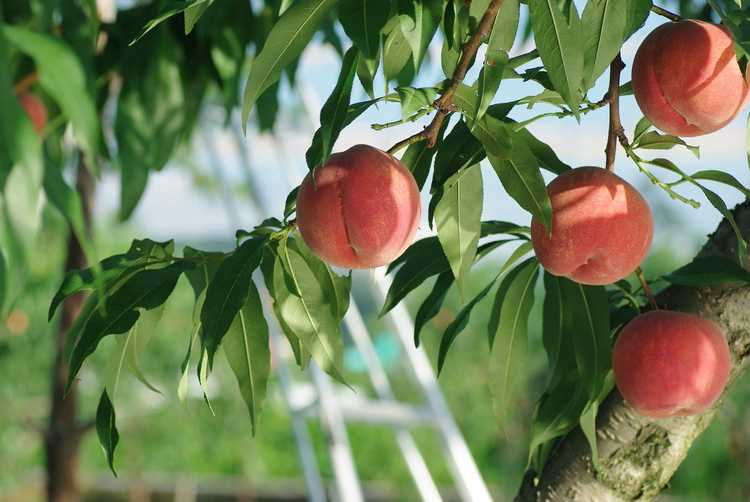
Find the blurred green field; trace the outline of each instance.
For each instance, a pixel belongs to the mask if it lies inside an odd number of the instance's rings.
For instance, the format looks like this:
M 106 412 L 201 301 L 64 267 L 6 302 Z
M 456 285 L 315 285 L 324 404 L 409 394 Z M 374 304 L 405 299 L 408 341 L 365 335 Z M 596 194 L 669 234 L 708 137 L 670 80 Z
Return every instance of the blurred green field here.
M 289 420 L 273 380 L 256 438 L 251 437 L 249 417 L 227 365 L 222 361 L 209 382 L 215 417 L 206 407 L 192 370 L 189 397 L 184 406 L 176 397 L 180 361 L 184 356 L 192 329 L 192 292 L 184 280 L 169 301 L 150 342 L 141 355 L 141 369 L 162 394 L 154 393 L 125 371 L 114 400 L 121 437 L 115 464 L 123 480 L 234 477 L 250 485 L 304 486 Z M 0 330 L 0 500 L 33 500 L 41 494 L 44 463 L 42 437 L 36 430 L 44 425 L 48 406 L 48 383 L 55 325 L 46 323 L 47 304 L 59 282 L 63 257 L 53 251 L 64 249 L 61 223 L 55 214 L 46 213 L 38 252 L 32 264 L 32 280 Z M 458 337 L 439 381 L 480 469 L 499 500 L 510 500 L 518 484 L 526 459 L 527 428 L 534 403 L 544 381 L 544 357 L 539 337 L 542 305 L 537 302 L 530 326 L 531 335 L 524 397 L 517 401 L 506 429 L 499 429 L 493 417 L 488 389 L 487 352 L 484 331 L 491 304 L 490 300 L 475 311 L 468 329 Z M 750 383 L 745 380 L 733 389 L 718 418 L 696 444 L 666 492 L 663 499 L 692 501 L 747 500 L 750 488 L 750 412 Z M 348 430 L 362 480 L 387 486 L 398 500 L 418 499 L 390 429 L 352 424 Z M 108 337 L 80 375 L 81 413 L 84 418 L 93 415 L 102 383 L 111 377 L 120 355 L 117 337 Z M 98 480 L 111 478 L 95 435 L 88 433 L 82 447 L 80 463 L 84 489 Z M 359 289 L 358 294 L 377 345 L 395 361 L 399 350 L 386 323 L 375 319 L 380 306 Z M 450 486 L 451 478 L 435 435 L 425 428 L 415 430 L 416 438 L 439 485 Z M 441 331 L 452 319 L 461 301 L 453 291 L 444 309 L 423 333 L 423 340 L 433 364 Z M 137 229 L 101 224 L 98 233 L 99 251 L 102 256 L 126 249 L 129 235 L 138 235 Z M 654 251 L 645 267 L 649 276 L 669 271 L 687 260 L 691 250 L 680 256 L 664 248 Z M 407 400 L 416 399 L 406 371 L 395 363 L 388 369 L 398 397 Z M 319 463 L 326 480 L 332 477 L 325 451 L 325 438 L 315 423 L 311 423 Z M 370 392 L 365 374 L 357 372 L 356 356 L 350 353 L 348 379 L 364 393 Z M 485 275 L 480 267 L 474 274 L 469 294 L 482 288 Z M 409 302 L 413 308 L 426 292 L 423 288 Z M 497 262 L 486 261 L 483 268 L 497 268 Z

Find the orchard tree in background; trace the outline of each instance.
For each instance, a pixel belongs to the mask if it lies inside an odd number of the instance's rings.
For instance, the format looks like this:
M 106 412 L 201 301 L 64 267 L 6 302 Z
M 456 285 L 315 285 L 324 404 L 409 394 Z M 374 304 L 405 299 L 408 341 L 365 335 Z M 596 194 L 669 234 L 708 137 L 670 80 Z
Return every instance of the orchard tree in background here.
M 255 430 L 269 376 L 268 327 L 252 272 L 259 268 L 276 317 L 302 369 L 312 361 L 343 383 L 340 323 L 349 305 L 351 277 L 330 269 L 386 266 L 394 279 L 381 312 L 385 313 L 430 277 L 435 284 L 416 313 L 415 343 L 453 285 L 462 291 L 474 263 L 501 247 L 515 250 L 477 296 L 469 299 L 441 337 L 437 370 L 450 363 L 448 350 L 481 300 L 494 302 L 488 329 L 490 392 L 500 428 L 515 407 L 527 340 L 527 318 L 535 301 L 543 302 L 543 344 L 548 357 L 548 383 L 532 417 L 527 471 L 517 496 L 521 500 L 622 500 L 654 498 L 668 482 L 696 437 L 709 425 L 726 384 L 743 372 L 750 349 L 750 276 L 745 237 L 750 236 L 750 205 L 745 202 L 732 211 L 705 183 L 723 183 L 749 196 L 750 190 L 730 174 L 716 169 L 686 173 L 667 158 L 652 156 L 648 150 L 697 149 L 680 138 L 718 131 L 739 114 L 748 97 L 747 64 L 750 53 L 750 4 L 743 0 L 679 1 L 679 16 L 646 0 L 589 0 L 580 14 L 571 0 L 346 0 L 149 2 L 103 16 L 92 1 L 0 1 L 0 180 L 3 184 L 1 236 L 3 301 L 10 306 L 23 287 L 25 259 L 34 237 L 34 209 L 41 193 L 67 219 L 71 232 L 66 277 L 51 303 L 50 318 L 64 305 L 53 378 L 53 403 L 47 443 L 50 500 L 73 500 L 77 495 L 74 461 L 81 433 L 94 426 L 113 473 L 116 444 L 116 383 L 104 387 L 94 421 L 79 421 L 74 410 L 78 372 L 103 338 L 114 335 L 131 342 L 185 276 L 195 292 L 195 327 L 181 369 L 184 381 L 193 367 L 203 387 L 221 347 L 237 380 Z M 237 248 L 228 254 L 185 248 L 177 255 L 173 243 L 136 240 L 127 251 L 96 263 L 88 232 L 92 183 L 106 169 L 119 169 L 121 180 L 120 217 L 129 218 L 144 192 L 150 172 L 163 168 L 180 144 L 189 140 L 204 102 L 222 103 L 229 114 L 240 106 L 243 128 L 252 118 L 263 131 L 273 127 L 282 75 L 294 86 L 298 58 L 318 32 L 341 54 L 341 70 L 305 156 L 311 173 L 287 198 L 282 213 L 237 233 Z M 647 200 L 612 171 L 618 145 L 641 173 L 679 204 L 702 205 L 680 193 L 680 184 L 695 185 L 724 219 L 694 261 L 650 285 L 639 268 L 652 241 L 652 215 Z M 526 127 L 533 121 L 585 115 L 608 106 L 610 131 L 602 137 L 603 167 L 571 167 Z M 372 126 L 376 130 L 433 116 L 423 130 L 398 142 L 386 153 L 364 144 L 333 154 L 338 134 L 373 104 L 400 102 L 402 120 Z M 530 227 L 482 217 L 483 177 L 478 164 L 486 158 L 510 197 L 531 214 Z M 651 14 L 666 20 L 644 40 L 633 63 L 633 82 L 622 83 L 620 48 Z M 445 79 L 419 89 L 411 85 L 424 65 L 429 44 L 439 42 Z M 632 93 L 646 116 L 628 133 L 619 118 L 619 99 Z M 422 212 L 419 193 L 431 178 L 427 219 L 437 235 L 411 243 Z M 509 117 L 514 107 L 555 106 L 558 110 L 519 123 Z M 529 81 L 527 97 L 504 102 L 502 80 Z M 509 57 L 518 29 L 535 40 L 535 50 Z M 609 91 L 599 99 L 587 93 L 609 67 Z M 366 102 L 350 102 L 355 77 L 371 97 Z M 373 82 L 380 73 L 388 84 L 385 95 L 377 95 Z M 475 82 L 465 78 L 472 66 L 482 67 Z M 520 10 L 528 10 L 528 26 L 519 28 Z M 534 298 L 537 280 L 544 283 L 544 298 Z M 67 171 L 76 171 L 76 189 L 66 182 Z M 546 187 L 541 170 L 557 175 Z M 633 273 L 640 281 L 636 289 L 625 279 Z M 130 369 L 148 386 L 146 377 L 135 365 Z

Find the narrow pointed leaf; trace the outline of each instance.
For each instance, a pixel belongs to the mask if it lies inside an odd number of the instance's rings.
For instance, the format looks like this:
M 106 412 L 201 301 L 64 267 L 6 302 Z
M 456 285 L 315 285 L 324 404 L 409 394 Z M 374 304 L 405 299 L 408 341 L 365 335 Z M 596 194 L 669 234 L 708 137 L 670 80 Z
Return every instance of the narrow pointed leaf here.
M 68 376 L 67 389 L 71 385 L 86 358 L 93 353 L 101 340 L 107 335 L 127 333 L 139 318 L 141 309 L 150 310 L 162 305 L 171 294 L 181 274 L 193 266 L 190 262 L 179 261 L 165 268 L 150 270 L 143 270 L 135 274 L 113 292 L 108 292 L 85 319 L 80 336 L 72 350 L 69 363 L 70 367 Z
M 522 373 L 520 369 L 524 362 L 528 335 L 527 328 L 529 315 L 534 303 L 534 292 L 539 266 L 537 261 L 532 258 L 521 264 L 505 277 L 498 291 L 493 308 L 493 313 L 488 326 L 490 337 L 493 341 L 490 362 L 490 389 L 493 399 L 493 409 L 501 423 L 505 421 L 510 403 L 515 396 L 519 378 Z
M 119 440 L 119 434 L 116 425 L 116 420 L 115 411 L 105 388 L 101 395 L 96 414 L 96 430 L 99 441 L 104 451 L 106 460 L 114 476 L 118 477 L 114 467 L 114 452 Z
M 473 165 L 457 173 L 447 180 L 444 186 L 443 195 L 435 210 L 435 215 L 438 237 L 460 290 L 463 291 L 464 282 L 475 256 L 481 228 L 481 217 L 483 205 L 483 194 L 482 175 L 479 165 Z
M 244 94 L 242 112 L 242 124 L 245 129 L 253 107 L 259 96 L 280 78 L 282 69 L 298 58 L 302 51 L 306 47 L 332 7 L 337 4 L 337 0 L 301 0 L 296 2 L 287 10 L 283 13 L 271 30 L 265 42 L 261 51 L 253 61 Z
M 270 359 L 268 327 L 263 312 L 261 300 L 257 289 L 252 281 L 247 299 L 224 338 L 222 345 L 226 356 L 235 375 L 241 393 L 251 418 L 252 429 L 254 435 L 265 397 L 270 370 Z
M 201 311 L 202 333 L 202 342 L 208 353 L 209 370 L 212 366 L 214 355 L 218 348 L 222 339 L 237 315 L 240 309 L 245 303 L 249 290 L 253 271 L 259 266 L 262 257 L 263 247 L 265 243 L 265 239 L 255 238 L 246 241 L 220 264 L 213 278 L 207 287 L 206 298 Z

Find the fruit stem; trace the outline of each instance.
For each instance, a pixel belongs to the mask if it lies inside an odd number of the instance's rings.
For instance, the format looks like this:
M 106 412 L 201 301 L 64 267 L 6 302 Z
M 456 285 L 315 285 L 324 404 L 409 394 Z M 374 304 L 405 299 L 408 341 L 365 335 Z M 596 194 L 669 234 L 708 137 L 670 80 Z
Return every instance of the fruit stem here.
M 609 128 L 605 152 L 606 156 L 605 168 L 613 172 L 615 160 L 618 140 L 622 143 L 624 134 L 619 111 L 619 91 L 621 70 L 625 67 L 619 51 L 610 65 L 610 72 L 609 89 L 607 94 L 609 103 Z M 627 143 L 627 137 L 623 140 Z
M 454 111 L 452 103 L 455 92 L 463 81 L 474 60 L 478 49 L 483 41 L 490 33 L 499 9 L 502 4 L 503 0 L 492 0 L 485 12 L 476 31 L 472 35 L 468 41 L 463 45 L 459 61 L 454 71 L 449 84 L 440 97 L 433 103 L 433 107 L 437 110 L 432 122 L 423 130 L 401 141 L 388 150 L 388 153 L 393 154 L 407 145 L 421 141 L 426 140 L 430 149 L 435 146 L 439 132 L 446 117 Z
M 644 293 L 648 299 L 651 306 L 653 310 L 658 310 L 659 308 L 652 291 L 648 283 L 645 278 L 642 268 L 640 266 L 636 268 L 635 272 L 640 282 L 643 289 Z

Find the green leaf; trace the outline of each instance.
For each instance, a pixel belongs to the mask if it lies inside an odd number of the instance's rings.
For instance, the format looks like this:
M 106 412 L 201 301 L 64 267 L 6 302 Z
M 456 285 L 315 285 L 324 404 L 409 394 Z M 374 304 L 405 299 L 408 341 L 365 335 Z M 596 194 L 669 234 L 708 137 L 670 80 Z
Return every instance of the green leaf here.
M 485 155 L 482 143 L 477 140 L 463 121 L 458 121 L 446 138 L 439 143 L 436 157 L 431 189 L 431 193 L 435 193 L 440 188 L 453 176 L 459 171 L 467 169 L 483 160 Z
M 328 99 L 323 106 L 320 113 L 320 127 L 317 132 L 320 136 L 319 149 L 314 142 L 307 153 L 306 158 L 310 169 L 323 165 L 327 160 L 341 131 L 345 127 L 347 118 L 354 78 L 359 59 L 359 52 L 356 47 L 352 47 L 345 54 L 337 83 Z
M 518 225 L 517 224 L 503 221 L 491 220 L 482 221 L 481 232 L 481 237 L 497 234 L 505 234 L 512 235 L 527 239 L 530 233 L 530 227 Z
M 213 278 L 207 287 L 206 298 L 201 311 L 202 333 L 202 343 L 208 354 L 209 370 L 212 366 L 214 356 L 222 340 L 241 308 L 245 304 L 250 288 L 252 273 L 257 268 L 261 261 L 265 239 L 255 238 L 246 241 L 220 264 Z
M 674 284 L 696 287 L 705 286 L 714 286 L 732 284 L 750 284 L 750 272 L 745 269 L 735 261 L 722 257 L 717 256 L 715 257 L 699 258 L 669 274 L 665 275 L 664 279 Z
M 584 69 L 584 89 L 590 89 L 619 52 L 624 41 L 644 23 L 649 14 L 652 3 L 651 0 L 589 0 L 584 9 L 581 20 L 583 37 L 585 44 Z
M 158 242 L 147 239 L 144 240 L 134 240 L 127 252 L 106 258 L 93 267 L 82 270 L 72 270 L 67 273 L 61 285 L 52 300 L 49 310 L 48 319 L 51 319 L 59 305 L 67 298 L 82 291 L 91 291 L 98 285 L 97 280 L 107 291 L 121 279 L 149 265 L 159 263 L 160 259 L 171 255 L 174 241 Z
M 486 54 L 484 64 L 478 78 L 478 92 L 477 107 L 475 115 L 475 121 L 481 120 L 496 94 L 502 81 L 504 69 L 508 61 L 508 53 L 502 50 L 492 52 L 488 51 Z
M 171 157 L 182 134 L 186 118 L 185 111 L 186 97 L 183 88 L 179 56 L 180 50 L 167 30 L 160 30 L 157 34 L 138 46 L 127 51 L 123 63 L 123 86 L 119 96 L 114 128 L 118 146 L 118 156 L 121 180 L 120 220 L 128 219 L 144 193 L 150 171 L 162 169 Z
M 732 213 L 727 207 L 724 201 L 714 192 L 709 189 L 702 186 L 703 185 L 696 184 L 701 190 L 712 205 L 727 219 L 735 234 L 737 241 L 737 254 L 739 263 L 743 265 L 747 263 L 748 252 L 747 243 L 744 238 L 742 232 L 737 223 Z
M 191 33 L 197 22 L 205 12 L 212 4 L 214 0 L 201 1 L 199 0 L 185 10 L 184 19 L 184 32 L 186 36 Z
M 542 341 L 547 356 L 550 373 L 550 381 L 548 388 L 553 388 L 566 373 L 575 368 L 575 361 L 569 343 L 563 344 L 564 322 L 564 301 L 561 290 L 560 278 L 545 271 L 544 278 L 545 294 L 543 308 L 543 318 Z
M 390 11 L 390 0 L 339 0 L 339 19 L 345 32 L 366 58 L 373 58 L 378 55 L 380 40 L 380 35 L 388 19 Z
M 638 142 L 645 132 L 646 133 L 652 126 L 652 124 L 647 117 L 644 116 L 639 120 L 634 129 L 633 142 L 634 143 Z
M 412 49 L 400 25 L 402 23 L 412 23 L 409 19 L 404 16 L 398 16 L 397 20 L 398 24 L 386 35 L 383 47 L 383 69 L 385 78 L 389 81 L 397 77 L 408 63 L 412 57 Z
M 514 141 L 523 140 L 529 148 L 541 167 L 552 173 L 559 175 L 572 168 L 560 160 L 557 155 L 551 147 L 538 139 L 527 129 L 523 128 L 514 135 Z
M 139 355 L 145 348 L 156 329 L 158 323 L 163 315 L 164 305 L 163 305 L 152 310 L 143 312 L 138 320 L 130 330 L 124 343 L 124 357 L 130 372 L 142 383 L 149 389 L 158 394 L 162 394 L 158 388 L 150 383 L 143 371 L 141 370 L 139 362 Z
M 435 217 L 437 228 L 438 238 L 452 270 L 460 291 L 463 293 L 465 279 L 473 263 L 476 252 L 480 232 L 483 203 L 483 186 L 480 166 L 477 164 L 460 171 L 447 180 L 444 186 L 443 196 L 435 208 Z
M 609 312 L 607 296 L 605 288 L 601 286 L 590 286 L 579 284 L 564 278 L 559 278 L 561 294 L 565 301 L 564 306 L 564 336 L 569 338 L 573 343 L 576 363 L 581 379 L 581 385 L 588 389 L 588 397 L 589 401 L 597 399 L 605 383 L 605 378 L 611 367 L 611 345 L 609 325 Z
M 172 17 L 186 11 L 185 28 L 185 34 L 190 33 L 187 10 L 200 9 L 190 14 L 191 23 L 194 25 L 198 18 L 214 0 L 172 0 L 164 3 L 158 16 L 147 23 L 146 24 L 139 35 L 129 43 L 133 45 L 162 23 Z
M 434 147 L 430 148 L 425 140 L 409 145 L 400 160 L 410 171 L 414 177 L 420 191 L 421 191 L 428 176 L 433 159 L 438 149 Z
M 551 226 L 552 210 L 544 180 L 541 174 L 537 160 L 530 148 L 519 133 L 514 133 L 513 138 L 513 147 L 508 158 L 501 158 L 488 152 L 488 158 L 505 189 L 508 193 L 520 206 L 528 211 L 535 217 L 547 228 Z M 488 144 L 483 140 L 486 149 Z
M 724 171 L 712 170 L 702 170 L 691 175 L 692 179 L 703 180 L 707 180 L 721 183 L 739 190 L 746 198 L 750 198 L 750 189 L 746 188 L 745 185 L 732 175 Z
M 438 376 L 441 372 L 443 367 L 449 350 L 456 338 L 465 328 L 469 321 L 471 313 L 476 305 L 487 295 L 499 276 L 499 275 L 494 278 L 470 301 L 466 304 L 451 323 L 446 329 L 442 336 L 439 348 L 437 365 L 438 371 Z
M 401 104 L 402 118 L 406 120 L 418 111 L 431 108 L 440 90 L 439 88 L 429 87 L 425 88 L 399 87 L 396 90 L 400 98 Z
M 418 241 L 413 244 L 396 260 L 389 265 L 388 272 L 392 272 L 398 265 L 403 264 L 394 277 L 388 290 L 380 316 L 384 315 L 403 299 L 406 295 L 412 291 L 428 278 L 446 271 L 450 271 L 450 266 L 445 255 L 438 238 L 433 236 Z
M 101 395 L 97 409 L 96 416 L 96 430 L 99 441 L 104 451 L 106 460 L 114 476 L 118 477 L 114 467 L 114 452 L 119 440 L 119 434 L 116 425 L 116 420 L 115 411 L 105 388 Z
M 263 314 L 262 303 L 256 285 L 251 282 L 248 296 L 245 303 L 238 313 L 223 340 L 222 344 L 225 354 L 236 377 L 240 391 L 250 414 L 253 434 L 256 430 L 258 417 L 261 411 L 266 394 L 267 386 L 270 370 L 270 357 L 268 327 Z
M 285 277 L 280 280 L 274 279 L 273 295 L 278 307 L 278 314 L 284 325 L 299 339 L 321 368 L 339 381 L 344 382 L 340 369 L 343 355 L 343 350 L 339 325 L 342 319 L 344 302 L 348 302 L 348 291 L 343 291 L 343 281 L 332 279 L 330 269 L 308 251 L 298 245 L 296 240 L 281 241 L 278 253 Z
M 494 302 L 488 328 L 489 336 L 492 341 L 489 371 L 490 386 L 493 402 L 493 409 L 501 424 L 507 419 L 509 405 L 518 387 L 518 381 L 522 373 L 521 368 L 524 363 L 528 336 L 527 331 L 529 315 L 534 303 L 534 288 L 538 274 L 539 265 L 535 258 L 530 258 L 507 275 L 501 284 Z
M 150 310 L 162 305 L 171 294 L 181 274 L 193 266 L 190 262 L 179 261 L 164 268 L 140 271 L 128 279 L 114 291 L 109 291 L 84 318 L 80 335 L 73 347 L 69 362 L 70 366 L 66 391 L 70 387 L 87 357 L 93 353 L 101 340 L 107 335 L 127 333 L 139 318 L 141 309 Z
M 535 411 L 531 429 L 531 437 L 529 449 L 529 462 L 538 448 L 545 443 L 566 434 L 578 424 L 580 416 L 587 402 L 587 396 L 584 387 L 580 385 L 577 373 L 570 370 L 553 389 L 543 395 Z
M 415 317 L 414 326 L 414 341 L 415 347 L 419 347 L 420 343 L 420 333 L 425 324 L 437 315 L 444 301 L 450 287 L 455 280 L 451 271 L 447 271 L 440 274 L 437 278 L 431 291 L 421 304 Z
M 373 86 L 375 77 L 380 61 L 380 55 L 376 56 L 378 57 L 370 58 L 361 57 L 357 69 L 357 76 L 361 84 L 367 93 L 369 97 L 374 99 L 374 90 Z
M 34 60 L 41 87 L 55 100 L 71 123 L 76 140 L 86 154 L 86 164 L 93 174 L 97 173 L 97 154 L 100 142 L 100 127 L 92 87 L 87 81 L 85 69 L 73 50 L 59 39 L 50 35 L 37 32 L 18 26 L 5 26 L 3 28 L 3 35 L 22 52 Z
M 510 51 L 514 43 L 519 22 L 519 18 L 520 4 L 519 0 L 503 0 L 497 14 L 487 42 L 488 43 L 487 52 L 491 53 L 499 51 Z
M 664 150 L 670 149 L 676 146 L 684 146 L 694 154 L 698 159 L 700 156 L 700 151 L 699 147 L 690 145 L 680 138 L 672 135 L 662 134 L 656 131 L 647 131 L 639 137 L 638 141 L 634 143 L 633 148 L 653 149 Z
M 398 5 L 402 20 L 398 25 L 411 47 L 414 68 L 419 69 L 430 42 L 436 31 L 442 11 L 442 0 L 399 0 Z
M 555 89 L 559 92 L 571 109 L 577 113 L 581 100 L 581 89 L 583 78 L 584 52 L 579 15 L 573 0 L 529 0 L 528 4 L 532 26 L 538 51 Z
M 260 95 L 280 78 L 282 69 L 294 61 L 310 41 L 320 25 L 325 19 L 330 9 L 336 4 L 338 0 L 299 0 L 283 13 L 271 30 L 262 49 L 253 62 L 248 79 L 243 100 L 242 115 L 243 130 L 246 128 L 250 113 L 256 101 Z

